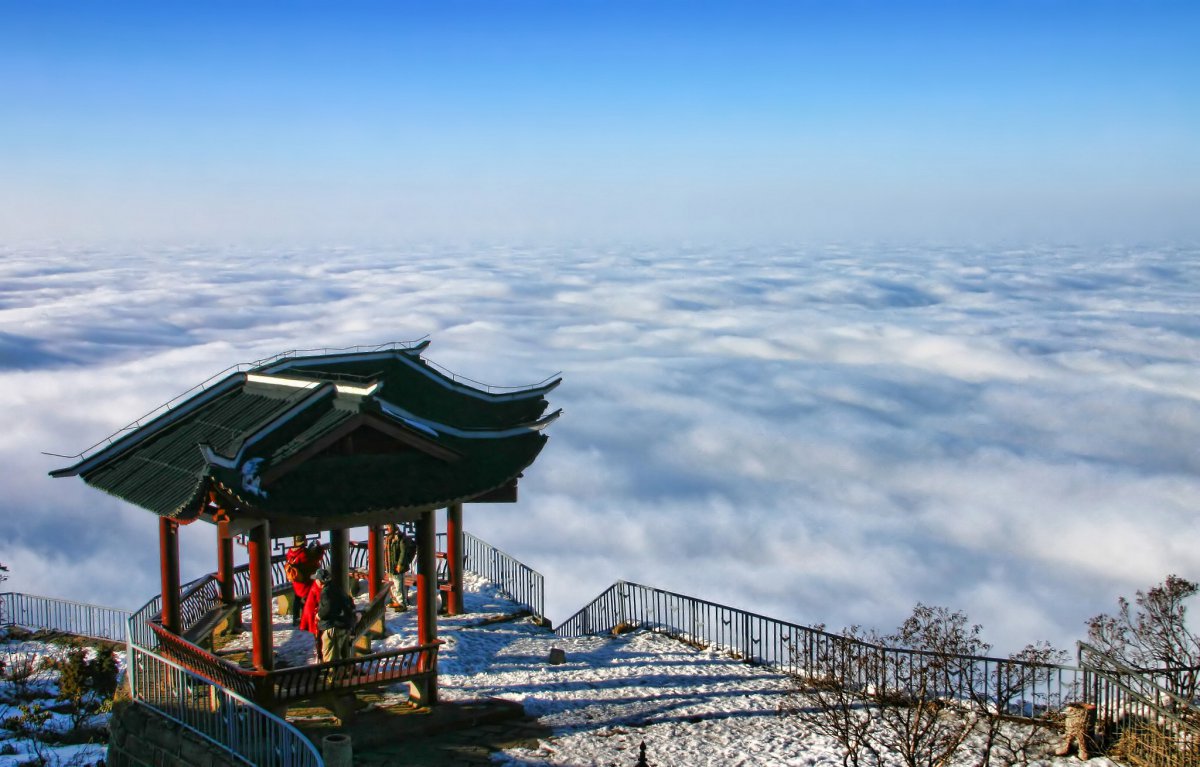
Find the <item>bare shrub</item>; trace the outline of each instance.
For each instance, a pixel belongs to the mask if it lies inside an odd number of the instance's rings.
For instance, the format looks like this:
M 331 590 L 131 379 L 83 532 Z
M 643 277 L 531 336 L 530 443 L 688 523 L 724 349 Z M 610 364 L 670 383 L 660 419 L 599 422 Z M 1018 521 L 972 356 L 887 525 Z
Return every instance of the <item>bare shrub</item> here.
M 793 666 L 804 666 L 799 657 L 802 652 L 806 658 L 812 658 L 815 664 L 808 676 L 795 678 L 796 684 L 779 708 L 781 714 L 794 715 L 812 731 L 831 739 L 840 746 L 844 767 L 864 767 L 881 764 L 881 756 L 871 735 L 879 709 L 867 701 L 865 680 L 878 678 L 879 654 L 858 626 L 844 630 L 840 636 L 816 635 L 813 646 L 807 649 L 792 647 Z
M 891 653 L 876 698 L 881 704 L 877 738 L 882 750 L 895 753 L 907 767 L 941 767 L 949 762 L 975 726 L 976 712 L 961 704 L 973 662 L 962 657 L 984 655 L 991 647 L 981 639 L 981 626 L 968 624 L 965 613 L 918 603 L 896 632 L 882 638 L 884 644 L 913 651 L 908 653 Z
M 1144 592 L 1139 590 L 1132 605 L 1125 597 L 1118 598 L 1118 612 L 1114 615 L 1101 614 L 1088 621 L 1088 641 L 1102 652 L 1137 670 L 1155 673 L 1155 679 L 1188 705 L 1195 702 L 1200 691 L 1200 636 L 1188 630 L 1185 601 L 1196 594 L 1200 587 L 1195 583 L 1170 574 L 1164 582 Z
M 998 664 L 988 679 L 990 689 L 973 688 L 971 696 L 977 715 L 976 733 L 979 737 L 977 767 L 1023 765 L 1047 752 L 1059 737 L 1062 718 L 1059 711 L 1064 701 L 1039 697 L 1038 688 L 1046 689 L 1057 666 L 1068 661 L 1067 653 L 1045 642 L 1028 645 L 1021 650 L 1008 656 L 1009 663 Z

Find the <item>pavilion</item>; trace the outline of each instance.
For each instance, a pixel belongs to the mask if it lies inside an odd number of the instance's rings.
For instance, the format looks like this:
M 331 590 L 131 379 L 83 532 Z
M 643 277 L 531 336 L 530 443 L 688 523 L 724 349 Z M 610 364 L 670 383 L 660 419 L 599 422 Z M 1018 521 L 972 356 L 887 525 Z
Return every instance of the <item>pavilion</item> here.
M 448 613 L 461 612 L 463 575 L 462 504 L 516 502 L 518 480 L 537 457 L 547 439 L 541 432 L 561 411 L 546 415 L 546 395 L 562 380 L 557 378 L 532 387 L 497 391 L 442 372 L 422 357 L 428 340 L 367 350 L 285 354 L 206 382 L 145 423 L 137 423 L 85 454 L 72 466 L 51 472 L 52 477 L 81 476 L 86 483 L 158 515 L 162 611 L 154 626 L 160 637 L 202 674 L 224 678 L 202 651 L 181 640 L 187 628 L 181 610 L 178 528 L 200 519 L 216 526 L 218 559 L 214 580 L 223 606 L 235 604 L 234 537 L 247 544 L 253 668 L 260 678 L 253 692 L 264 704 L 285 708 L 290 694 L 285 685 L 265 690 L 261 680 L 275 669 L 271 630 L 272 539 L 329 534 L 329 569 L 343 584 L 348 576 L 349 528 L 368 528 L 367 577 L 372 604 L 384 605 L 383 528 L 389 523 L 415 523 L 418 551 L 416 574 L 418 645 L 433 648 L 432 680 L 425 693 L 429 702 L 436 701 L 437 583 L 435 554 L 437 509 L 447 508 Z

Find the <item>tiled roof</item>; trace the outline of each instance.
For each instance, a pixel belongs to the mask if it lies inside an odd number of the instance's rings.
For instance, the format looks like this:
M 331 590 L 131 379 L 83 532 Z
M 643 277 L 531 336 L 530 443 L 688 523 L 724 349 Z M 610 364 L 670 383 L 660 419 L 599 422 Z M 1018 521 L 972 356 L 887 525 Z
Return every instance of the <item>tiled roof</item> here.
M 430 508 L 471 498 L 512 483 L 537 456 L 546 439 L 539 431 L 558 415 L 541 418 L 547 405 L 544 395 L 559 383 L 495 394 L 458 382 L 428 366 L 419 356 L 420 348 L 295 358 L 232 375 L 74 465 L 51 473 L 55 476 L 80 475 L 90 485 L 163 516 L 186 519 L 204 512 L 209 490 L 220 489 L 237 503 L 233 513 L 255 518 L 340 516 L 397 509 Z

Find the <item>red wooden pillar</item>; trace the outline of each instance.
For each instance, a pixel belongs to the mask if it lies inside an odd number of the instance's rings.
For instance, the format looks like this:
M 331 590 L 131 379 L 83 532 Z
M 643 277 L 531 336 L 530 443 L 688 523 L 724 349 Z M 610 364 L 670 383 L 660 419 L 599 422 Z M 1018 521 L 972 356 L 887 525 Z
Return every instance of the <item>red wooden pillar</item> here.
M 253 662 L 256 668 L 266 671 L 273 670 L 274 657 L 271 608 L 272 600 L 271 560 L 269 523 L 265 521 L 250 530 L 248 544 L 253 651 Z
M 374 599 L 382 586 L 384 573 L 383 560 L 383 531 L 382 526 L 374 525 L 368 528 L 368 595 L 370 599 Z
M 161 516 L 159 522 L 162 620 L 162 624 L 165 629 L 176 634 L 181 634 L 179 549 L 178 536 L 178 525 L 174 520 Z
M 463 576 L 464 564 L 463 527 L 462 518 L 463 508 L 461 503 L 450 504 L 447 510 L 447 559 L 450 581 L 449 603 L 446 610 L 449 615 L 458 615 L 464 612 Z
M 430 511 L 421 514 L 416 521 L 417 565 L 416 588 L 417 594 L 418 644 L 432 644 L 437 638 L 436 513 L 436 511 Z M 423 700 L 429 706 L 437 703 L 437 681 L 436 676 L 426 683 Z
M 220 596 L 223 603 L 228 604 L 233 603 L 235 593 L 233 575 L 233 539 L 227 519 L 217 522 L 217 553 L 218 557 L 217 576 L 220 586 Z

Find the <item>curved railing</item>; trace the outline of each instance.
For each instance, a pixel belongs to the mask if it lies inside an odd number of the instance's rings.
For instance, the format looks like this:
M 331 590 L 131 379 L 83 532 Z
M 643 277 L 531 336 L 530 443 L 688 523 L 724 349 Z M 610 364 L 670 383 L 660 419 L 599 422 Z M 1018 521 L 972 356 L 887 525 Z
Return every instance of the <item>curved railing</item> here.
M 727 652 L 735 657 L 794 676 L 817 679 L 835 678 L 873 694 L 909 694 L 905 686 L 930 652 L 882 646 L 733 608 L 728 606 L 620 580 L 557 628 L 556 634 L 566 637 L 600 634 L 624 629 L 645 628 L 700 646 Z M 1037 716 L 1059 708 L 1081 695 L 1082 671 L 1077 667 L 1022 662 L 1011 659 L 953 655 L 939 667 L 941 694 L 948 698 L 990 704 L 1007 714 L 1020 717 Z
M 127 637 L 126 626 L 131 612 L 114 608 L 53 598 L 14 592 L 0 593 L 0 627 L 17 626 L 34 630 L 49 630 L 116 642 L 125 643 Z
M 137 703 L 148 707 L 252 765 L 269 765 L 275 767 L 323 767 L 324 763 L 313 743 L 288 722 L 271 714 L 235 690 L 199 676 L 175 662 L 130 643 L 127 659 L 131 693 Z
M 202 666 L 209 674 L 196 673 L 197 664 L 179 665 L 186 652 L 171 653 L 169 645 L 164 643 L 163 634 L 202 654 L 204 650 L 161 629 L 162 598 L 157 594 L 127 619 L 127 630 L 130 665 L 130 689 L 134 700 L 197 732 L 201 736 L 251 764 L 275 767 L 324 767 L 315 745 L 287 721 L 271 713 L 256 702 L 255 685 L 241 683 L 249 672 L 218 658 Z M 214 574 L 207 574 L 180 587 L 181 633 L 191 630 L 211 611 L 222 607 L 219 581 Z M 234 601 L 248 601 L 250 588 L 249 564 L 233 568 Z M 289 583 L 283 568 L 284 554 L 272 557 L 272 587 L 274 591 Z M 218 672 L 228 666 L 231 672 L 226 679 Z M 208 694 L 196 695 L 197 685 L 208 690 Z M 140 665 L 132 665 L 135 657 Z

